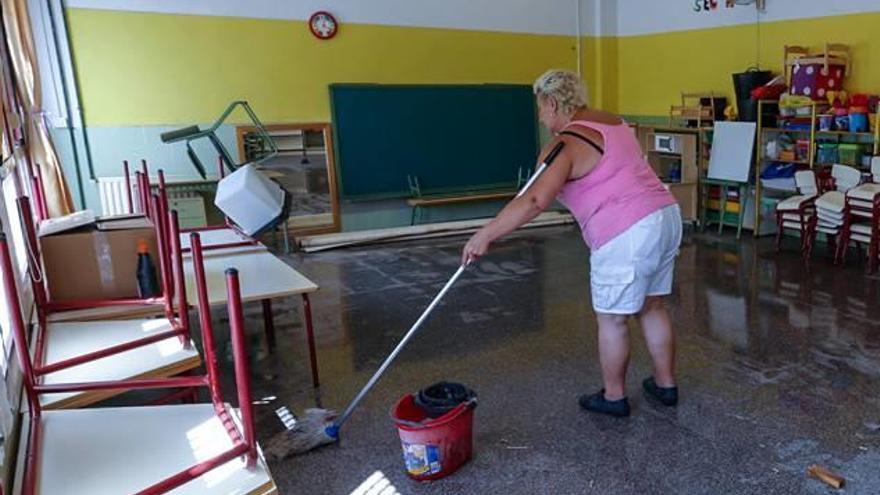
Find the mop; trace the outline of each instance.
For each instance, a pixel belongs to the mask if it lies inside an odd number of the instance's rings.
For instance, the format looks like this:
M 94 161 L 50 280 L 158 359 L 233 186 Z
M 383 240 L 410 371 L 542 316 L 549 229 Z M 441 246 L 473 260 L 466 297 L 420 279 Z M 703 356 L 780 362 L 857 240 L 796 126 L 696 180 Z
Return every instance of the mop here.
M 270 459 L 282 459 L 292 455 L 304 453 L 320 446 L 338 441 L 340 429 L 371 390 L 449 290 L 466 269 L 468 264 L 462 264 L 447 282 L 389 355 L 367 383 L 339 416 L 332 410 L 314 408 L 306 410 L 296 421 L 292 427 L 269 440 L 265 446 L 264 452 Z M 565 142 L 559 142 L 548 154 L 528 181 L 518 193 L 516 197 L 522 196 L 553 161 L 563 149 Z

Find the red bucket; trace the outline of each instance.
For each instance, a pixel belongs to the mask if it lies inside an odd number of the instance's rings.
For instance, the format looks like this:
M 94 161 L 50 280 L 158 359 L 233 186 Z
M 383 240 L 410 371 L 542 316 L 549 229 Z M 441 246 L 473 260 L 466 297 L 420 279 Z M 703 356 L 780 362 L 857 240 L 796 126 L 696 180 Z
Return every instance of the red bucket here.
M 415 480 L 422 481 L 434 480 L 453 473 L 471 458 L 473 449 L 473 422 L 476 400 L 472 399 L 462 403 L 442 416 L 433 419 L 428 417 L 425 411 L 415 403 L 415 395 L 406 395 L 399 400 L 392 412 L 392 416 L 397 426 L 403 451 L 404 461 L 408 475 Z

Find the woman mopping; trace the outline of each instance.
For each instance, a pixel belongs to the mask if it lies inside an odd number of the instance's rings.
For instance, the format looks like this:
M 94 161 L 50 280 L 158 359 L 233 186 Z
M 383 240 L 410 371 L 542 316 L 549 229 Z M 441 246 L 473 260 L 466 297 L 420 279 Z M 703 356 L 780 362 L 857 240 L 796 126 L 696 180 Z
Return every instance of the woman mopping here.
M 557 136 L 546 146 L 541 158 L 561 141 L 565 142 L 564 149 L 524 195 L 511 201 L 493 220 L 471 237 L 463 250 L 462 261 L 469 262 L 485 254 L 493 241 L 515 230 L 535 217 L 557 198 L 575 215 L 590 250 L 590 275 L 592 302 L 598 321 L 598 338 L 604 388 L 594 394 L 581 396 L 579 403 L 585 410 L 617 416 L 629 416 L 630 410 L 625 388 L 625 379 L 630 353 L 627 320 L 632 315 L 639 319 L 654 365 L 654 375 L 642 381 L 645 393 L 668 406 L 677 405 L 678 395 L 674 372 L 675 350 L 674 334 L 662 297 L 671 294 L 674 266 L 681 239 L 682 222 L 678 205 L 643 157 L 636 135 L 619 116 L 588 108 L 585 87 L 577 75 L 569 71 L 549 70 L 534 83 L 540 121 Z

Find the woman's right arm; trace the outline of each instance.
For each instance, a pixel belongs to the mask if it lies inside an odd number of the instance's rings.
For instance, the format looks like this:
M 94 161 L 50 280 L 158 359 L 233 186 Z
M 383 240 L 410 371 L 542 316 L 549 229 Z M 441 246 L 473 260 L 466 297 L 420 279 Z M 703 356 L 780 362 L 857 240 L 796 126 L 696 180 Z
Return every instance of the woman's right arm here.
M 564 148 L 550 165 L 523 195 L 510 201 L 500 213 L 469 240 L 462 253 L 462 263 L 467 263 L 485 254 L 491 242 L 510 233 L 531 220 L 552 204 L 571 174 L 573 162 L 572 155 L 569 148 Z M 549 143 L 542 152 L 539 164 L 543 162 L 549 152 L 560 142 L 560 138 L 556 138 Z

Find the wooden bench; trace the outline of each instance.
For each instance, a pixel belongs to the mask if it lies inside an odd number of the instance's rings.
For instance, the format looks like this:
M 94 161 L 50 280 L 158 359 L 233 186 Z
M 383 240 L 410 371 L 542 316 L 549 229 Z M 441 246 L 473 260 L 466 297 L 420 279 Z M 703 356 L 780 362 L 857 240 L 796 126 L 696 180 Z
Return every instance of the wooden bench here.
M 516 186 L 512 189 L 494 189 L 470 190 L 454 193 L 448 193 L 424 195 L 417 177 L 408 176 L 411 196 L 407 201 L 407 205 L 411 207 L 411 226 L 420 223 L 422 209 L 427 207 L 442 206 L 475 202 L 513 199 L 517 194 L 518 188 L 528 177 L 528 172 L 524 177 L 521 169 L 518 173 Z

